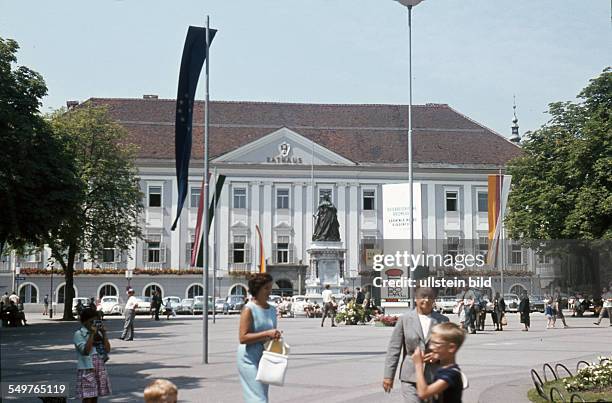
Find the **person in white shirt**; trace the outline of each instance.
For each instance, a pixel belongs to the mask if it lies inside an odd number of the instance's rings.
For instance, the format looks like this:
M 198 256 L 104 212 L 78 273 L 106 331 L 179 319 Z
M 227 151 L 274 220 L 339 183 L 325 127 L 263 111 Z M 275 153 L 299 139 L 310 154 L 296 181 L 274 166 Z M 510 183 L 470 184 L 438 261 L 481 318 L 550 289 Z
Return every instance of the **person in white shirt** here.
M 134 295 L 134 290 L 130 288 L 128 291 L 128 300 L 127 300 L 124 312 L 125 320 L 123 332 L 120 338 L 121 340 L 125 340 L 132 341 L 134 334 L 134 327 L 135 311 L 138 306 L 137 300 Z M 129 339 L 127 337 L 129 331 Z
M 325 289 L 322 293 L 323 303 L 323 312 L 321 326 L 322 327 L 324 326 L 324 322 L 329 313 L 331 315 L 331 326 L 336 327 L 335 323 L 335 319 L 336 311 L 332 302 L 332 292 L 330 289 L 330 285 L 326 283 Z

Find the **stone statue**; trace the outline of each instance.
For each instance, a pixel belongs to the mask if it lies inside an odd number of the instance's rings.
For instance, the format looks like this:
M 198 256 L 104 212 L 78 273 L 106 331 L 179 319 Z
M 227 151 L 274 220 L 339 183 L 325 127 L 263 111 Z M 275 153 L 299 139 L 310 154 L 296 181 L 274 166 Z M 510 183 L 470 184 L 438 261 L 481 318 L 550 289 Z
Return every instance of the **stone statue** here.
M 337 210 L 331 202 L 328 195 L 324 195 L 322 200 L 318 207 L 318 212 L 313 216 L 316 218 L 316 222 L 312 238 L 312 241 L 333 241 L 340 242 L 339 223 L 337 219 Z

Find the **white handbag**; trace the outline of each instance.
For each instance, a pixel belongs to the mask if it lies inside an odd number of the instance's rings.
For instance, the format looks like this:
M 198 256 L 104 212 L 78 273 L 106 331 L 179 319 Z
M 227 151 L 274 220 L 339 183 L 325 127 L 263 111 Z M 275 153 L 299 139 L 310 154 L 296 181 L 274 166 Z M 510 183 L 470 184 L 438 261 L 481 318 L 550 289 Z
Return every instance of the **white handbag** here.
M 281 339 L 277 341 L 272 340 L 265 343 L 264 345 L 264 349 L 258 368 L 256 380 L 263 383 L 278 386 L 283 386 L 286 371 L 288 363 L 289 346 Z

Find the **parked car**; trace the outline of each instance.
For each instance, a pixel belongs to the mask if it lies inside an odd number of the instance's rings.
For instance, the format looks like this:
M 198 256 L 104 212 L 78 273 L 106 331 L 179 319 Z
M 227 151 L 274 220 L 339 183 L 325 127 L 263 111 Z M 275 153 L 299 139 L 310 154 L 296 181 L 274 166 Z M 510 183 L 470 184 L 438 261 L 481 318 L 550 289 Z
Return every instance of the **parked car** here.
M 225 303 L 225 298 L 221 298 L 219 297 L 215 299 L 215 308 L 216 312 L 223 312 L 223 308 Z
M 245 304 L 245 297 L 240 295 L 229 295 L 226 299 L 223 309 L 223 314 L 239 313 Z
M 181 303 L 181 299 L 179 297 L 175 296 L 169 296 L 167 297 L 163 297 L 163 303 L 164 307 L 168 302 L 169 299 L 170 303 L 170 306 L 176 313 Z
M 89 298 L 79 297 L 75 297 L 74 299 L 73 297 L 72 308 L 72 312 L 74 316 L 77 316 L 78 313 L 76 307 L 77 309 L 78 302 L 80 301 L 83 307 L 84 308 L 88 306 L 89 302 Z
M 203 312 L 203 305 L 204 297 L 202 296 L 195 296 L 193 302 L 193 314 L 202 314 Z M 208 296 L 208 305 L 207 303 L 208 312 L 212 313 L 213 305 L 213 298 L 212 296 Z
M 284 299 L 280 296 L 276 295 L 270 295 L 268 299 L 268 303 L 275 304 L 273 305 L 278 305 Z
M 100 310 L 105 315 L 123 315 L 123 305 L 118 296 L 105 296 L 101 298 L 98 308 L 99 312 Z
M 202 314 L 203 312 L 203 303 L 204 297 L 202 296 L 197 296 L 193 298 L 193 303 L 192 310 L 193 314 Z
M 520 301 L 518 295 L 510 293 L 502 295 L 506 304 L 506 311 L 511 312 L 517 312 Z
M 531 312 L 544 312 L 545 308 L 545 300 L 544 296 L 530 296 L 529 298 L 530 304 L 530 308 Z
M 190 298 L 186 298 L 181 301 L 181 302 L 176 311 L 178 315 L 179 314 L 192 314 L 193 316 L 193 308 L 194 300 Z
M 143 296 L 137 296 L 139 297 L 135 297 L 138 305 L 135 311 L 136 314 L 150 314 L 151 310 L 151 297 Z
M 457 298 L 454 296 L 442 296 L 435 299 L 435 308 L 438 312 L 447 313 L 452 313 L 453 309 L 457 302 Z

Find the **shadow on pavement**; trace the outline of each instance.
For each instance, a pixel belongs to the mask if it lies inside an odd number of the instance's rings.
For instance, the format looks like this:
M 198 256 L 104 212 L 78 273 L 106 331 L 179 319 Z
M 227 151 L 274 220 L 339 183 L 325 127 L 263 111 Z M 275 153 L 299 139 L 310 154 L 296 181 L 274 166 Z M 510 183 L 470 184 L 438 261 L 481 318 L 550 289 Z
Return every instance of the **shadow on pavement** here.
M 191 376 L 173 376 L 173 374 L 190 374 L 192 366 L 188 364 L 172 364 L 163 362 L 163 353 L 173 348 L 173 343 L 168 341 L 172 336 L 162 330 L 169 326 L 174 327 L 187 325 L 177 321 L 153 321 L 147 318 L 138 318 L 136 322 L 135 342 L 117 340 L 124 324 L 122 320 L 105 320 L 111 344 L 110 360 L 106 363 L 110 375 L 113 395 L 102 401 L 130 402 L 141 401 L 143 390 L 150 381 L 159 377 L 168 379 L 175 383 L 180 390 L 198 389 L 201 377 Z M 66 382 L 70 383 L 70 398 L 75 396 L 76 353 L 72 343 L 73 334 L 80 326 L 80 322 L 56 321 L 47 323 L 39 323 L 19 328 L 0 328 L 1 370 L 0 376 L 3 382 Z M 154 357 L 148 357 L 144 349 L 150 350 L 152 346 L 154 350 Z M 41 402 L 36 398 L 22 399 L 18 402 Z M 163 340 L 163 343 L 156 344 L 146 343 L 155 340 Z M 154 372 L 160 376 L 153 376 L 145 372 Z

